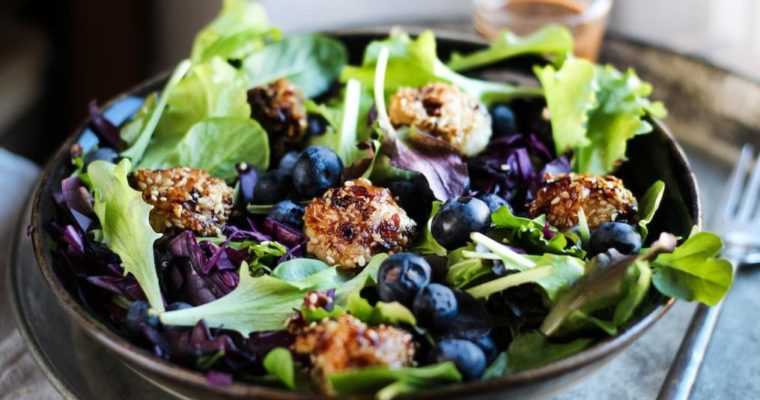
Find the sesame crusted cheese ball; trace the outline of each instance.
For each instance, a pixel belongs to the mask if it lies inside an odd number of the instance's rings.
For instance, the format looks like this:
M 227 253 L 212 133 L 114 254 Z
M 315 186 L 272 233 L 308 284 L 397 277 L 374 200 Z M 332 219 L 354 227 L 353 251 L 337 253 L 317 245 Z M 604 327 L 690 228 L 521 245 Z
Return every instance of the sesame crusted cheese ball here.
M 449 143 L 465 156 L 473 156 L 484 150 L 488 143 L 492 133 L 490 114 L 484 105 L 468 94 L 461 91 L 458 87 L 441 83 L 432 83 L 418 89 L 412 88 L 401 88 L 391 99 L 389 107 L 389 113 L 391 121 L 395 126 L 412 126 L 444 141 Z
M 619 178 L 612 176 L 601 177 L 588 175 L 577 175 L 572 173 L 553 177 L 548 174 L 544 183 L 535 194 L 535 199 L 529 204 L 529 211 L 533 218 L 546 213 L 547 222 L 561 230 L 566 230 L 578 224 L 578 213 L 582 208 L 590 229 L 594 229 L 603 223 L 622 219 L 631 220 L 636 218 L 637 208 L 637 203 L 636 199 Z
M 294 353 L 310 357 L 312 378 L 324 393 L 331 393 L 331 388 L 326 377 L 332 373 L 373 366 L 385 366 L 396 369 L 411 365 L 415 354 L 415 349 L 411 334 L 400 328 L 382 325 L 371 327 L 348 314 L 334 319 L 326 319 L 318 323 L 313 323 L 297 335 L 294 343 L 291 348 Z
M 304 233 L 308 239 L 307 251 L 329 264 L 348 269 L 364 267 L 373 255 L 383 252 L 394 253 L 402 251 L 411 241 L 416 224 L 394 200 L 389 190 L 375 186 L 365 179 L 347 180 L 341 188 L 329 189 L 322 197 L 316 198 L 306 207 L 304 217 Z
M 165 233 L 175 233 L 188 229 L 201 236 L 216 236 L 220 234 L 231 211 L 233 202 L 233 190 L 223 180 L 210 176 L 206 171 L 184 167 L 159 170 L 138 169 L 131 177 L 133 184 L 142 194 L 143 199 L 154 207 L 150 213 L 150 224 L 155 231 Z
M 248 100 L 251 105 L 252 117 L 258 121 L 270 135 L 274 155 L 278 157 L 295 147 L 305 135 L 308 123 L 306 110 L 304 105 L 306 98 L 302 91 L 286 79 L 279 79 L 270 83 L 256 87 L 248 91 Z

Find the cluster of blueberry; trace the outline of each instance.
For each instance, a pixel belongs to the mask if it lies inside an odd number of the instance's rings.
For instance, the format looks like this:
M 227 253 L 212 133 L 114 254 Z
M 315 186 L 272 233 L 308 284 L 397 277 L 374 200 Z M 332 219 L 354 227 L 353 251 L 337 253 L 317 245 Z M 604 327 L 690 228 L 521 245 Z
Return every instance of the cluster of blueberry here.
M 322 195 L 326 190 L 340 184 L 343 167 L 342 161 L 334 151 L 321 146 L 310 146 L 300 153 L 293 151 L 285 154 L 280 161 L 277 168 L 266 172 L 258 181 L 254 189 L 254 203 L 259 204 L 275 204 L 267 216 L 279 222 L 298 229 L 303 228 L 303 221 L 304 207 L 287 197 L 294 192 L 301 198 L 308 199 Z
M 377 291 L 381 300 L 388 302 L 396 301 L 410 308 L 416 317 L 418 324 L 438 339 L 435 346 L 427 353 L 430 363 L 436 363 L 449 361 L 453 362 L 466 380 L 475 380 L 481 377 L 487 366 L 497 355 L 497 347 L 489 335 L 491 328 L 490 317 L 483 303 L 479 302 L 466 292 L 454 289 L 439 283 L 432 283 L 433 272 L 430 264 L 422 257 L 416 254 L 407 252 L 389 256 L 379 268 Z M 480 323 L 470 323 L 476 320 Z

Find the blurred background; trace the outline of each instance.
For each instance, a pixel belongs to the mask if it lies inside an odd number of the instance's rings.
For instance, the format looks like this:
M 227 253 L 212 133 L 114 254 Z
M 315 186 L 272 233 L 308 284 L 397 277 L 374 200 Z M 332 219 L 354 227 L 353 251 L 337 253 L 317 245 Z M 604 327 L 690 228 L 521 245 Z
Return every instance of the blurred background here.
M 2 0 L 0 7 L 0 146 L 40 162 L 44 161 L 61 140 L 84 118 L 89 99 L 106 100 L 150 76 L 167 69 L 188 54 L 194 33 L 216 14 L 221 0 Z M 702 58 L 755 80 L 760 80 L 760 23 L 760 0 L 618 0 L 614 2 L 608 31 L 614 35 L 624 35 Z M 408 23 L 422 26 L 428 21 L 447 21 L 467 23 L 473 13 L 471 0 L 270 0 L 263 0 L 273 24 L 289 33 L 389 23 Z

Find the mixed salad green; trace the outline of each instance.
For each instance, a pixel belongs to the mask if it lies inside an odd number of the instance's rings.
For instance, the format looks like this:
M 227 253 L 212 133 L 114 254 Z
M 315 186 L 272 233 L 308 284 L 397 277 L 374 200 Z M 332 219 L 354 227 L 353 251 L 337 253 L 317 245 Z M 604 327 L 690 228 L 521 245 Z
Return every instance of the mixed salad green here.
M 397 30 L 367 46 L 360 65 L 349 65 L 345 45 L 332 37 L 314 34 L 288 37 L 269 25 L 261 5 L 247 0 L 225 0 L 222 13 L 197 35 L 190 58 L 179 63 L 160 92 L 148 95 L 128 121 L 113 120 L 94 106 L 90 126 L 100 143 L 72 147 L 72 171 L 53 198 L 61 211 L 48 230 L 56 243 L 54 251 L 62 279 L 86 306 L 134 342 L 158 356 L 207 374 L 210 383 L 222 385 L 240 381 L 301 391 L 340 394 L 375 393 L 380 399 L 462 381 L 487 380 L 554 362 L 577 353 L 627 328 L 663 296 L 716 305 L 732 283 L 732 265 L 718 257 L 722 241 L 709 232 L 650 232 L 649 223 L 667 210 L 657 210 L 670 188 L 658 180 L 636 198 L 614 174 L 625 160 L 628 140 L 653 131 L 652 119 L 665 116 L 665 106 L 648 98 L 653 89 L 632 72 L 572 57 L 573 38 L 565 28 L 550 26 L 522 39 L 506 32 L 485 49 L 440 60 L 431 30 L 414 37 Z M 537 86 L 525 87 L 474 78 L 462 73 L 523 55 L 539 55 L 547 61 L 533 67 Z

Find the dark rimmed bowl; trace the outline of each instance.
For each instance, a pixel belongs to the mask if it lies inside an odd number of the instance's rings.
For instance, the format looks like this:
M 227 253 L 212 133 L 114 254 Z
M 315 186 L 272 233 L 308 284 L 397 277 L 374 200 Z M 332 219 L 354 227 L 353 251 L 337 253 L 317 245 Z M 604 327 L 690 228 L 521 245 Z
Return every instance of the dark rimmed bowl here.
M 88 312 L 62 284 L 54 265 L 50 251 L 50 239 L 43 230 L 55 217 L 55 207 L 52 201 L 53 192 L 58 190 L 68 166 L 68 151 L 71 145 L 77 142 L 85 128 L 84 124 L 66 140 L 46 167 L 33 201 L 32 217 L 34 253 L 41 271 L 52 292 L 82 329 L 133 369 L 166 390 L 185 397 L 212 399 L 296 399 L 321 397 L 241 383 L 223 387 L 210 385 L 203 374 L 170 363 L 131 343 L 110 329 L 106 322 Z M 545 396 L 579 380 L 598 369 L 633 343 L 670 309 L 674 301 L 653 293 L 640 317 L 617 336 L 603 339 L 588 349 L 555 363 L 485 382 L 477 382 L 447 386 L 417 394 L 415 398 L 490 398 L 494 396 Z M 625 163 L 619 173 L 629 188 L 638 196 L 657 179 L 665 181 L 667 189 L 661 208 L 651 226 L 651 232 L 669 231 L 683 236 L 687 235 L 693 225 L 701 225 L 702 214 L 696 181 L 683 152 L 662 123 L 653 120 L 655 131 L 649 135 L 639 136 L 629 143 L 629 162 Z M 386 35 L 382 30 L 336 32 L 331 35 L 346 43 L 352 62 L 357 63 L 367 42 Z M 485 76 L 511 80 L 524 80 L 534 59 L 519 59 L 476 72 Z M 439 34 L 439 53 L 444 59 L 453 51 L 467 52 L 485 46 L 484 42 L 449 34 Z M 162 76 L 149 81 L 112 100 L 110 105 L 127 95 L 142 96 L 160 89 L 166 76 Z

